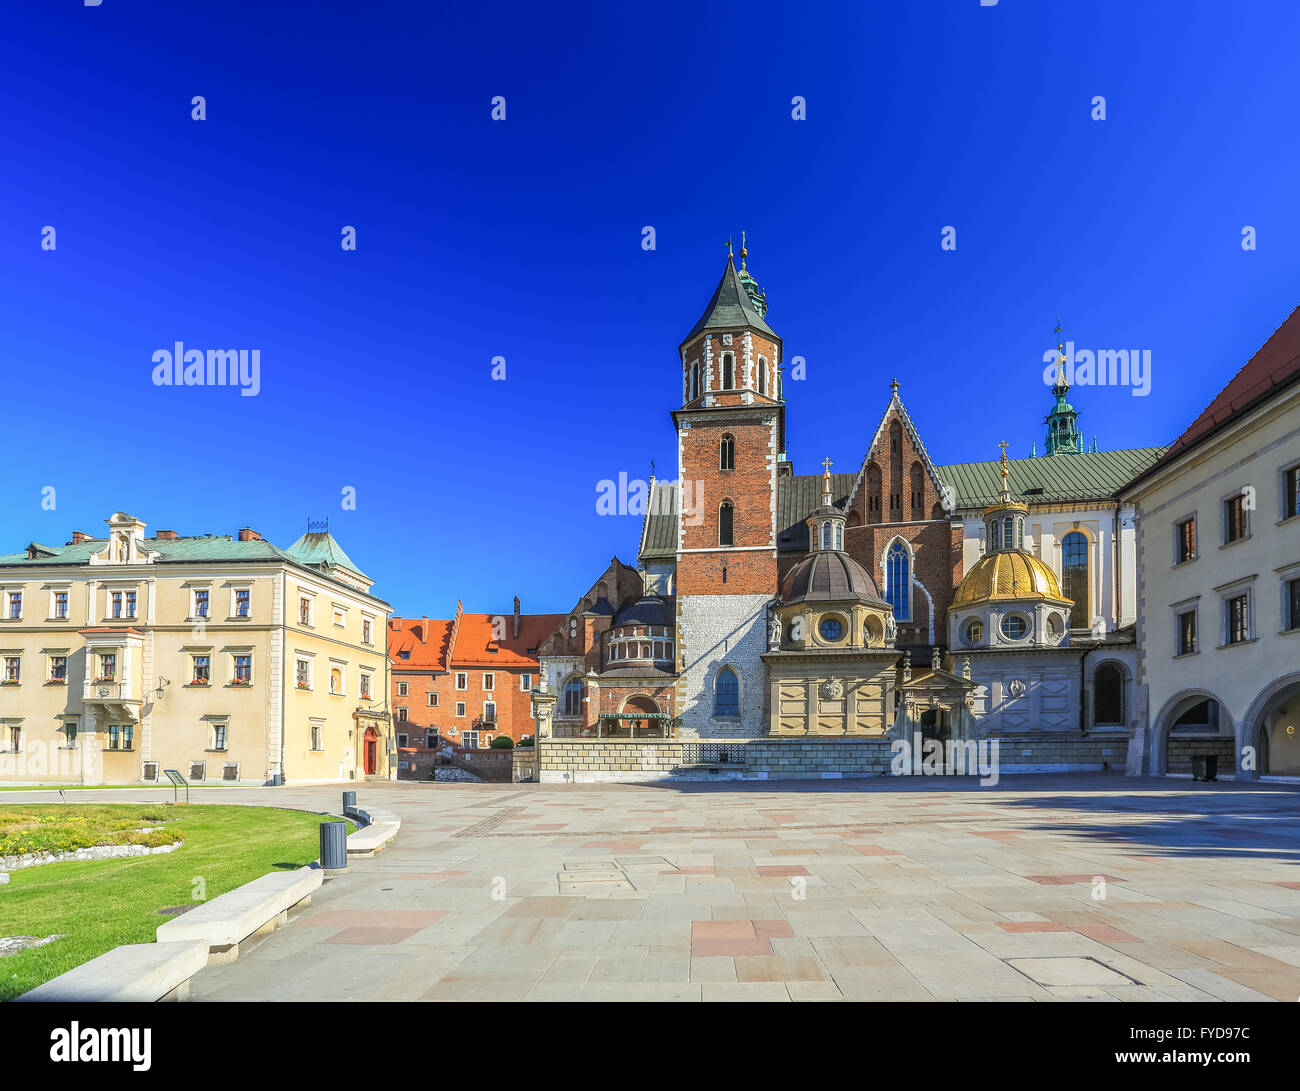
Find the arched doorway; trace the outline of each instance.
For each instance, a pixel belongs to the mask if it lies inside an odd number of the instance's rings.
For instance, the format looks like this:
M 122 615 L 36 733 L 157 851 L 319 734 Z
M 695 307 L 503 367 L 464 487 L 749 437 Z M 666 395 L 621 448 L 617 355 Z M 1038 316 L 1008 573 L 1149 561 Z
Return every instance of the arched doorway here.
M 377 733 L 373 727 L 366 729 L 364 737 L 363 755 L 364 763 L 364 768 L 366 775 L 375 775 L 377 771 L 378 737 Z
M 638 738 L 663 737 L 663 721 L 659 719 L 660 707 L 654 699 L 644 694 L 630 696 L 623 704 L 618 718 L 614 723 L 612 729 L 604 734 L 615 737 L 633 737 Z
M 1156 747 L 1153 756 L 1152 775 L 1192 775 L 1193 759 L 1202 756 L 1217 757 L 1219 775 L 1233 775 L 1237 772 L 1236 739 L 1231 718 L 1217 697 L 1207 691 L 1185 691 L 1168 700 L 1158 721 L 1154 740 Z
M 1245 746 L 1254 746 L 1254 769 L 1245 771 L 1247 775 L 1300 777 L 1300 672 L 1276 680 L 1257 696 L 1243 720 L 1243 738 Z

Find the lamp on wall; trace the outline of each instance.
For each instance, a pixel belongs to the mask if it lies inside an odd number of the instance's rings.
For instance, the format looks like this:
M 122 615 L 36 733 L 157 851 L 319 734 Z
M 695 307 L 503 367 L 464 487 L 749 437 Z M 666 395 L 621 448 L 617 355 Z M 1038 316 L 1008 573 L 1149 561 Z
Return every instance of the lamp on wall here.
M 159 683 L 154 692 L 157 700 L 161 701 L 164 695 L 165 689 L 167 686 L 171 684 L 170 681 L 159 675 Z

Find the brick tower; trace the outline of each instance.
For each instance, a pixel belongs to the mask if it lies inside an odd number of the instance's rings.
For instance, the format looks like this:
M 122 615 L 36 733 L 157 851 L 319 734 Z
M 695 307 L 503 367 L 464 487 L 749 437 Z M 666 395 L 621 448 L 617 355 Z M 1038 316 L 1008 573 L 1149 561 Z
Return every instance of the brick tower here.
M 720 281 L 704 313 L 681 344 L 682 406 L 672 414 L 678 435 L 680 495 L 676 565 L 677 623 L 680 671 L 677 704 L 685 737 L 749 737 L 763 733 L 766 722 L 764 664 L 768 607 L 777 591 L 776 511 L 777 463 L 785 442 L 780 366 L 781 339 L 765 322 L 766 298 L 747 270 L 747 251 L 742 245 L 740 270 L 736 269 L 730 249 Z

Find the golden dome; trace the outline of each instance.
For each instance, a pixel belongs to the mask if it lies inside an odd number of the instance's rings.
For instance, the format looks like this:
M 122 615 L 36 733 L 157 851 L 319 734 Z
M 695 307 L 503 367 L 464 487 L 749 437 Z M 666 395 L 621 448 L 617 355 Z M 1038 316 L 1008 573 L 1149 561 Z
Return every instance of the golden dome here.
M 982 557 L 962 579 L 953 601 L 955 608 L 991 601 L 1047 600 L 1070 606 L 1071 602 L 1063 597 L 1057 577 L 1048 565 L 1027 552 L 1016 550 L 1003 550 Z

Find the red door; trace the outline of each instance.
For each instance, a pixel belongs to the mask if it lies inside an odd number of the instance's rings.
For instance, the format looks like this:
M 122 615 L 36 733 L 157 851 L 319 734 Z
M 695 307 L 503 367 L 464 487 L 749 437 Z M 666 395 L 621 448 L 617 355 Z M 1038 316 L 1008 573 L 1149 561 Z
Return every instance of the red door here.
M 377 735 L 373 729 L 368 729 L 365 736 L 364 767 L 367 775 L 375 775 L 377 767 Z

